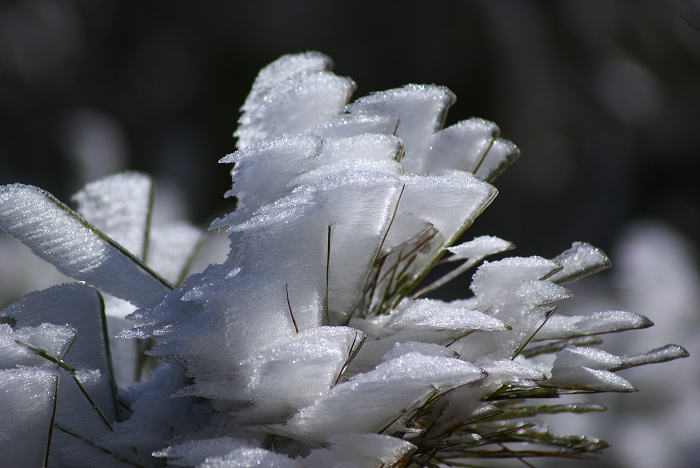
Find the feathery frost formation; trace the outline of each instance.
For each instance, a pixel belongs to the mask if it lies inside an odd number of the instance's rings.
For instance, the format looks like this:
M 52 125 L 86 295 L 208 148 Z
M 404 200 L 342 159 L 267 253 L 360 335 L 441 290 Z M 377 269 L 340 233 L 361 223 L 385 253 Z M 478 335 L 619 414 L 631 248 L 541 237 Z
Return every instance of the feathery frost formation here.
M 576 393 L 633 391 L 634 387 L 614 370 L 686 356 L 684 349 L 672 345 L 636 355 L 615 356 L 594 347 L 601 334 L 651 326 L 649 319 L 625 311 L 604 311 L 585 316 L 555 315 L 556 302 L 571 296 L 562 284 L 610 266 L 606 255 L 586 243 L 577 243 L 555 259 L 532 257 L 482 261 L 514 247 L 502 239 L 486 236 L 453 245 L 497 194 L 491 183 L 519 154 L 493 123 L 474 118 L 442 128 L 454 95 L 442 86 L 413 85 L 373 94 L 348 104 L 355 83 L 330 72 L 330 59 L 316 52 L 282 57 L 261 71 L 241 111 L 237 151 L 220 160 L 233 165 L 233 188 L 225 195 L 237 197 L 237 209 L 210 225 L 228 230 L 232 248 L 226 261 L 183 279 L 202 233 L 185 223 L 151 224 L 153 186 L 147 176 L 127 172 L 92 183 L 75 196 L 76 212 L 38 188 L 18 184 L 0 187 L 0 226 L 64 273 L 80 281 L 29 294 L 0 314 L 0 450 L 19 466 L 265 466 L 288 467 L 366 466 L 421 466 L 473 458 L 553 456 L 583 458 L 607 445 L 596 438 L 557 435 L 527 417 L 550 413 L 600 411 L 599 405 L 528 403 L 524 400 Z M 471 281 L 471 297 L 449 303 L 423 296 L 481 262 Z M 450 274 L 418 290 L 418 284 L 438 260 L 456 265 Z

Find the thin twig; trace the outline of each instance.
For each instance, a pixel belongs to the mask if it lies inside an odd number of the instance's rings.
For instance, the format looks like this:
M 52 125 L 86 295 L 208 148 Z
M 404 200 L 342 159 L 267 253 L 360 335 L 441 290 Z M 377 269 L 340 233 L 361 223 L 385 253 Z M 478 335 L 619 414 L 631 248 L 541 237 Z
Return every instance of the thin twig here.
M 326 280 L 325 303 L 325 309 L 326 325 L 330 325 L 329 302 L 329 281 L 330 263 L 331 241 L 331 226 L 329 223 L 328 227 L 327 242 L 327 250 L 326 273 Z
M 299 329 L 293 313 L 290 301 L 288 288 L 288 284 L 285 284 L 286 296 L 286 300 L 291 318 L 293 324 L 295 329 L 296 333 L 299 333 Z

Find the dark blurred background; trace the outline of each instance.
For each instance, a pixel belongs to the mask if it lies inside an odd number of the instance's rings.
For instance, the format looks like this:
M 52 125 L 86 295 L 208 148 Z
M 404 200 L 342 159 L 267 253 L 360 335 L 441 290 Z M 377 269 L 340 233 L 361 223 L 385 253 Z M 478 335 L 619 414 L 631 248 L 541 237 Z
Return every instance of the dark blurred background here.
M 21 182 L 41 186 L 65 201 L 87 181 L 123 169 L 139 169 L 156 175 L 163 186 L 178 186 L 186 194 L 182 202 L 194 221 L 204 225 L 231 206 L 221 196 L 230 185 L 228 167 L 218 166 L 217 160 L 234 149 L 233 130 L 243 101 L 258 70 L 284 53 L 319 49 L 336 60 L 335 72 L 352 77 L 359 84 L 355 97 L 411 82 L 445 84 L 459 96 L 448 123 L 476 115 L 499 123 L 503 136 L 519 145 L 523 157 L 496 182 L 501 194 L 474 227 L 473 234 L 490 233 L 516 242 L 518 255 L 555 255 L 576 240 L 586 240 L 608 250 L 623 222 L 647 215 L 665 220 L 694 240 L 700 236 L 698 149 L 700 138 L 700 2 L 643 0 L 494 1 L 271 1 L 230 1 L 3 0 L 0 4 L 0 183 Z

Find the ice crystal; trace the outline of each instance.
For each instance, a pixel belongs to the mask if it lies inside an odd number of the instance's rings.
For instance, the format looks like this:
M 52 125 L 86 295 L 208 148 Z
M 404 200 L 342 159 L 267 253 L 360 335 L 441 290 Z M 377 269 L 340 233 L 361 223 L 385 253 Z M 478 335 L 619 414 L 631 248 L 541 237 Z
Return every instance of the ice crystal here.
M 555 258 L 529 257 L 482 261 L 514 247 L 502 239 L 484 236 L 453 246 L 496 195 L 492 182 L 520 153 L 493 123 L 473 118 L 443 129 L 446 113 L 456 98 L 446 87 L 417 84 L 373 94 L 348 104 L 355 83 L 330 72 L 331 59 L 314 52 L 284 56 L 261 71 L 241 111 L 237 151 L 220 161 L 232 165 L 233 187 L 226 195 L 237 197 L 237 209 L 210 225 L 228 231 L 232 248 L 226 261 L 184 278 L 201 233 L 187 224 L 156 225 L 152 221 L 153 186 L 149 177 L 135 173 L 119 174 L 90 184 L 75 196 L 77 212 L 38 188 L 18 184 L 0 187 L 0 226 L 62 272 L 80 281 L 30 294 L 1 313 L 0 340 L 0 451 L 18 464 L 65 466 L 277 466 L 284 467 L 449 465 L 468 458 L 587 457 L 607 445 L 599 439 L 557 435 L 522 418 L 551 413 L 601 411 L 595 404 L 529 405 L 524 400 L 576 393 L 633 391 L 633 385 L 613 371 L 687 355 L 676 345 L 633 355 L 616 356 L 591 346 L 601 341 L 596 335 L 651 326 L 647 318 L 624 311 L 603 311 L 584 316 L 555 315 L 556 303 L 572 295 L 562 284 L 610 266 L 602 251 L 582 242 Z M 471 298 L 449 302 L 422 297 L 480 263 L 471 281 Z M 452 272 L 418 290 L 418 284 L 438 261 L 456 264 Z M 141 378 L 150 361 L 155 367 L 150 378 Z

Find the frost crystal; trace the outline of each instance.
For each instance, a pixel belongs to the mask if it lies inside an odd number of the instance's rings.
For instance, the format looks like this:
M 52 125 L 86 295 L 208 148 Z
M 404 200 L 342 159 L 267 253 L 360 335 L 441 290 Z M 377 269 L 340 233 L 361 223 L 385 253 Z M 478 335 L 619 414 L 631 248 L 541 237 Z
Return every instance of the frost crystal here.
M 610 266 L 606 255 L 588 244 L 579 243 L 552 260 L 539 257 L 482 260 L 514 248 L 508 241 L 486 236 L 453 245 L 498 193 L 490 183 L 520 154 L 514 144 L 500 138 L 496 124 L 475 118 L 442 128 L 454 95 L 444 87 L 419 84 L 377 93 L 348 104 L 355 83 L 330 72 L 331 59 L 313 52 L 281 58 L 261 71 L 241 111 L 237 150 L 220 161 L 232 165 L 233 187 L 225 196 L 237 197 L 237 210 L 211 223 L 228 231 L 232 248 L 226 261 L 184 278 L 202 233 L 186 223 L 152 224 L 152 180 L 143 174 L 125 173 L 94 182 L 75 195 L 76 212 L 40 189 L 18 184 L 0 187 L 0 226 L 66 275 L 82 281 L 32 293 L 0 314 L 0 449 L 14 465 L 95 466 L 274 466 L 285 467 L 450 465 L 468 458 L 586 457 L 607 445 L 598 439 L 556 435 L 521 418 L 550 413 L 600 411 L 598 405 L 527 405 L 524 400 L 576 393 L 633 391 L 634 386 L 613 372 L 624 368 L 687 356 L 683 348 L 672 346 L 618 357 L 596 348 L 597 335 L 652 326 L 647 318 L 619 310 L 580 316 L 555 315 L 556 303 L 572 295 L 561 285 Z M 451 303 L 422 297 L 478 265 L 470 287 L 473 296 Z M 418 289 L 418 284 L 438 261 L 457 265 L 448 275 Z

